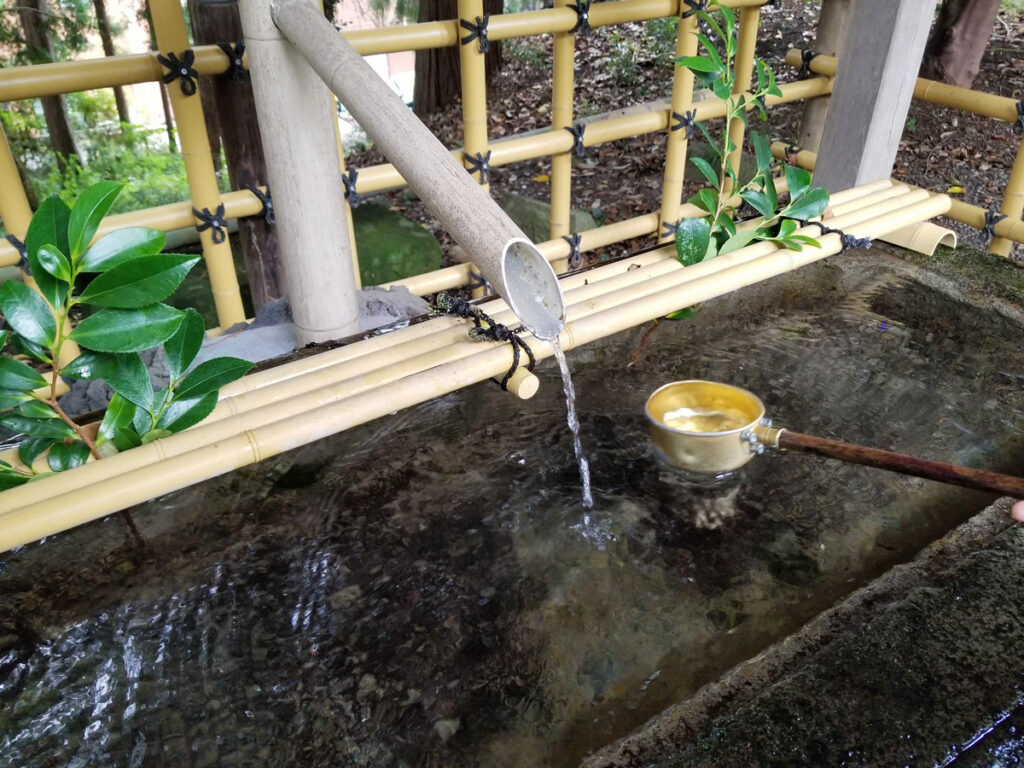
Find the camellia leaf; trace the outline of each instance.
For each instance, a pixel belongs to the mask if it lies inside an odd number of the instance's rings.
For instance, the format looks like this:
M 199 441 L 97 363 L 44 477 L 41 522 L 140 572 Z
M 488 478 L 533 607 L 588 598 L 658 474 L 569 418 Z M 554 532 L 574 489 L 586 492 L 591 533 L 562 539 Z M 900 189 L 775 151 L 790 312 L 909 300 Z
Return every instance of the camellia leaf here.
M 0 351 L 5 347 L 10 336 L 10 332 L 7 330 L 0 330 Z
M 164 412 L 156 425 L 156 429 L 163 429 L 173 433 L 179 432 L 202 421 L 213 411 L 217 403 L 217 392 L 210 392 L 200 397 L 189 399 L 176 399 Z
M 773 159 L 769 143 L 763 135 L 753 130 L 749 136 L 755 152 L 755 156 L 759 173 L 766 176 Z
M 13 414 L 6 414 L 0 417 L 0 424 L 9 429 L 33 437 L 39 437 L 64 439 L 77 437 L 73 429 L 66 423 L 59 419 L 35 419 Z
M 156 304 L 136 309 L 103 309 L 81 321 L 69 337 L 87 349 L 108 352 L 127 352 L 140 351 L 163 343 L 177 331 L 184 316 L 184 312 L 162 304 Z
M 147 444 L 161 438 L 167 437 L 174 433 L 169 430 L 160 428 L 151 430 L 141 437 L 142 444 Z
M 85 350 L 59 371 L 61 375 L 76 379 L 92 380 L 105 377 L 116 368 L 117 361 L 115 357 L 108 353 L 95 352 L 90 350 Z
M 52 445 L 48 456 L 48 465 L 55 472 L 64 471 L 84 464 L 88 460 L 90 453 L 88 446 L 82 441 L 78 440 L 68 444 L 59 442 Z
M 664 317 L 669 320 L 673 320 L 673 321 L 692 318 L 696 316 L 696 308 L 690 307 L 670 313 Z
M 7 280 L 0 288 L 0 310 L 13 330 L 34 343 L 49 347 L 54 344 L 57 330 L 56 321 L 50 309 L 41 296 L 22 282 L 15 280 Z
M 796 202 L 807 192 L 810 187 L 811 179 L 811 172 L 793 165 L 785 165 L 785 175 L 791 202 Z
M 56 419 L 60 417 L 52 407 L 32 397 L 32 399 L 21 404 L 14 411 L 16 414 L 30 418 L 39 419 Z
M 718 174 L 707 161 L 703 158 L 696 156 L 689 159 L 698 168 L 708 181 L 717 187 L 718 185 Z
M 68 245 L 72 263 L 77 263 L 78 259 L 89 245 L 101 221 L 106 215 L 123 186 L 115 182 L 103 181 L 91 186 L 81 194 L 71 211 L 68 223 Z
M 0 491 L 21 485 L 29 481 L 30 477 L 5 468 L 0 470 Z
M 141 439 L 137 433 L 130 427 L 120 427 L 116 429 L 113 441 L 114 444 L 119 451 L 124 451 L 137 446 L 141 445 Z
M 102 307 L 130 309 L 142 307 L 162 301 L 174 292 L 201 257 L 176 254 L 162 254 L 132 260 L 113 267 L 96 277 L 79 297 L 79 301 Z
M 165 234 L 159 230 L 143 227 L 130 227 L 117 230 L 101 237 L 83 255 L 78 269 L 83 272 L 101 272 L 139 257 L 157 254 L 163 249 L 165 242 Z
M 71 210 L 57 195 L 51 195 L 40 204 L 30 222 L 25 239 L 26 254 L 33 274 L 38 280 L 38 273 L 42 268 L 38 261 L 38 251 L 43 245 L 50 244 L 66 255 L 69 251 L 68 240 L 68 226 Z
M 173 336 L 164 343 L 164 348 L 171 379 L 175 381 L 181 379 L 200 350 L 205 334 L 205 324 L 199 312 L 189 307 L 185 312 L 185 316 L 179 329 Z
M 715 211 L 717 201 L 715 192 L 707 188 L 703 188 L 688 199 L 688 203 L 696 206 L 701 209 L 711 213 Z
M 70 281 L 71 277 L 71 269 L 67 257 L 55 246 L 51 244 L 45 244 L 38 249 L 38 259 L 41 266 L 46 272 L 60 280 L 66 282 Z
M 687 218 L 680 221 L 676 231 L 676 247 L 677 257 L 684 266 L 690 266 L 699 262 L 705 258 L 711 237 L 710 224 L 705 218 Z
M 686 56 L 677 58 L 676 61 L 679 66 L 689 68 L 691 71 L 709 73 L 718 72 L 722 67 L 709 57 L 699 56 Z
M 108 371 L 103 377 L 118 394 L 142 408 L 150 410 L 153 400 L 153 390 L 149 374 L 143 361 L 138 353 L 116 354 L 116 364 L 113 370 Z
M 51 438 L 29 438 L 22 441 L 18 447 L 18 456 L 22 463 L 30 467 L 38 457 L 56 441 Z
M 11 338 L 11 345 L 18 353 L 39 361 L 47 363 L 51 363 L 50 351 L 45 347 L 30 341 L 15 333 Z
M 211 392 L 216 392 L 222 386 L 241 377 L 254 366 L 252 362 L 231 357 L 220 357 L 203 362 L 192 371 L 188 375 L 175 391 L 175 399 L 183 399 L 196 398 Z
M 121 395 L 115 392 L 108 405 L 97 434 L 97 443 L 113 440 L 118 429 L 130 426 L 136 409 L 136 405 Z
M 752 241 L 758 234 L 756 229 L 748 229 L 744 230 L 739 230 L 724 243 L 719 250 L 719 255 L 723 255 L 744 247 Z
M 0 357 L 0 390 L 5 390 L 19 392 L 36 389 L 48 385 L 43 376 L 29 366 L 22 362 L 9 357 Z
M 31 395 L 23 392 L 16 392 L 0 391 L 0 410 L 9 410 L 29 400 L 33 399 Z
M 770 204 L 770 200 L 764 192 L 752 189 L 742 191 L 741 195 L 742 199 L 749 203 L 753 207 L 763 216 L 770 217 L 774 214 L 774 207 Z
M 780 222 L 778 233 L 776 237 L 780 239 L 784 239 L 790 237 L 798 228 L 798 223 L 792 219 L 785 219 Z
M 807 220 L 823 214 L 829 199 L 829 193 L 824 188 L 813 188 L 808 191 L 795 202 L 791 203 L 784 212 L 786 216 L 800 220 Z

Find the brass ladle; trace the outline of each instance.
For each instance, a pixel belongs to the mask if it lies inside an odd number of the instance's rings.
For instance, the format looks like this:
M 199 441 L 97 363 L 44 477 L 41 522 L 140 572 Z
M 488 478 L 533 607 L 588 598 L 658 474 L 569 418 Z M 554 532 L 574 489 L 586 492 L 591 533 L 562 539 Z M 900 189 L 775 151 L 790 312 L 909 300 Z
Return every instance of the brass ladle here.
M 646 402 L 645 411 L 650 422 L 653 442 L 664 459 L 674 466 L 699 474 L 720 474 L 730 472 L 744 465 L 754 456 L 770 448 L 801 451 L 952 484 L 1024 498 L 1024 479 L 992 472 L 931 461 L 845 442 L 803 434 L 773 427 L 765 415 L 765 406 L 755 394 L 738 387 L 711 381 L 690 380 L 670 383 L 657 389 Z

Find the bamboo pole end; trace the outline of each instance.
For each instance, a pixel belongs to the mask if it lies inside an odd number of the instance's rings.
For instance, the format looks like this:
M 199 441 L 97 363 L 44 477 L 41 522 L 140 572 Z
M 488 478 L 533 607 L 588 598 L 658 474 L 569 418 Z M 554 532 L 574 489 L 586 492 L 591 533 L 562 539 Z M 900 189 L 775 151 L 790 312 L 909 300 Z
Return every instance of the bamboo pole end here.
M 520 367 L 512 375 L 506 385 L 508 390 L 517 397 L 524 400 L 530 399 L 539 391 L 540 383 L 539 378 L 526 368 Z

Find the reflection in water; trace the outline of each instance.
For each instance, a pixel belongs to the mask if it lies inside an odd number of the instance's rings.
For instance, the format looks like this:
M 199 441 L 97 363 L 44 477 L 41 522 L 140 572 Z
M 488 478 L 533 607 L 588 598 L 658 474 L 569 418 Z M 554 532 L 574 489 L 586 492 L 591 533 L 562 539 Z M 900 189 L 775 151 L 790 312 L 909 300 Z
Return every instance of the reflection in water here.
M 907 286 L 884 287 L 776 317 L 768 313 L 755 331 L 704 308 L 696 321 L 661 325 L 640 367 L 625 367 L 635 338 L 630 334 L 572 355 L 581 419 L 594 474 L 594 510 L 581 522 L 579 478 L 554 365 L 542 366 L 542 392 L 526 404 L 481 385 L 145 506 L 136 516 L 155 544 L 147 560 L 88 543 L 113 527 L 94 523 L 11 557 L 0 589 L 0 766 L 190 765 L 399 766 L 570 766 L 786 634 L 857 585 L 916 550 L 986 498 L 897 476 L 801 456 L 760 457 L 732 476 L 699 484 L 656 460 L 649 446 L 642 404 L 658 384 L 688 378 L 718 379 L 759 393 L 777 419 L 796 428 L 959 463 L 1020 459 L 1021 446 L 1006 441 L 1024 428 L 1023 355 L 1012 333 L 982 328 L 963 340 L 893 317 Z M 927 293 L 932 313 L 945 319 L 964 309 Z

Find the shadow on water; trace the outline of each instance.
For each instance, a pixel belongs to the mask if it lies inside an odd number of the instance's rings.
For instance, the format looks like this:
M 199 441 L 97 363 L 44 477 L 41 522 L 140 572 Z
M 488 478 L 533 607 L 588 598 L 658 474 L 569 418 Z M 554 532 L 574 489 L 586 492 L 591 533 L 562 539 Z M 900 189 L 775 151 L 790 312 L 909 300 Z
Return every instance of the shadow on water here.
M 1014 471 L 1024 460 L 1024 354 L 1014 313 L 993 313 L 910 279 L 900 263 L 878 253 L 811 268 L 702 307 L 696 320 L 660 325 L 637 365 L 627 366 L 643 328 L 571 353 L 584 445 L 592 467 L 595 505 L 586 527 L 557 370 L 545 363 L 541 393 L 525 404 L 483 384 L 137 508 L 136 519 L 155 546 L 143 561 L 128 551 L 116 518 L 87 526 L 10 555 L 0 586 L 0 766 L 55 765 L 570 766 L 751 656 L 981 508 L 990 496 L 805 456 L 766 455 L 712 488 L 691 483 L 653 458 L 641 408 L 652 389 L 673 379 L 708 378 L 743 386 L 761 396 L 774 420 L 799 430 L 958 463 Z

